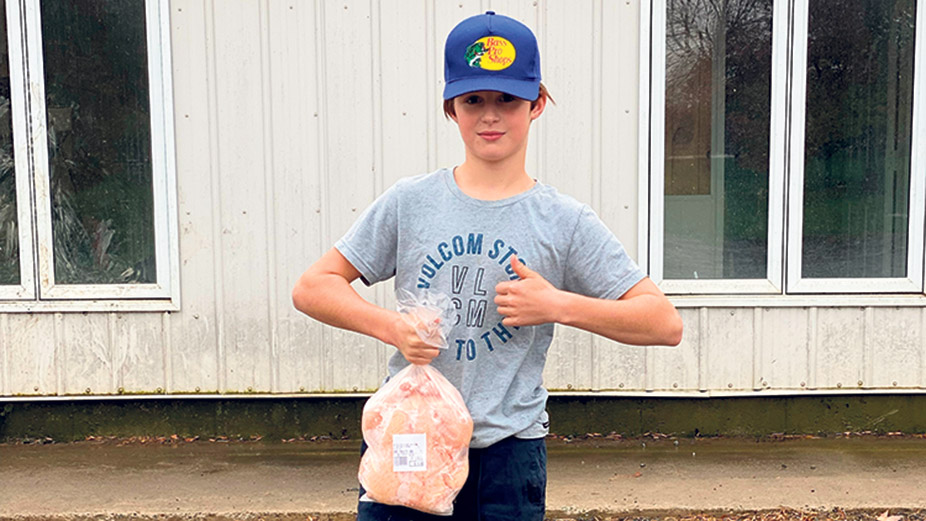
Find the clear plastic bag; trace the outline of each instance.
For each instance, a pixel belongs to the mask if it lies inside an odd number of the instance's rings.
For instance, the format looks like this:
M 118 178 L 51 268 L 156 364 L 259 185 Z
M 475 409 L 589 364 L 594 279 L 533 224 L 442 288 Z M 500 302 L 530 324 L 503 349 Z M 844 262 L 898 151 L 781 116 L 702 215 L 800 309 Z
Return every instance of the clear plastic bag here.
M 416 295 L 407 290 L 401 288 L 396 291 L 397 303 L 397 309 L 407 323 L 415 328 L 418 335 L 425 343 L 435 347 L 446 349 L 448 345 L 447 337 L 453 326 L 451 319 L 453 315 L 453 308 L 451 300 L 444 293 L 434 292 L 426 292 Z
M 438 370 L 428 365 L 409 365 L 384 384 L 365 404 L 362 417 L 362 432 L 368 448 L 362 457 L 358 477 L 366 493 L 362 499 L 388 504 L 405 506 L 436 515 L 451 515 L 454 500 L 465 482 L 469 472 L 468 450 L 474 424 L 460 393 Z M 450 301 L 443 296 L 417 297 L 407 292 L 399 297 L 399 310 L 411 316 L 409 323 L 419 328 L 419 336 L 426 342 L 440 342 L 446 349 L 446 337 L 451 326 L 449 319 Z

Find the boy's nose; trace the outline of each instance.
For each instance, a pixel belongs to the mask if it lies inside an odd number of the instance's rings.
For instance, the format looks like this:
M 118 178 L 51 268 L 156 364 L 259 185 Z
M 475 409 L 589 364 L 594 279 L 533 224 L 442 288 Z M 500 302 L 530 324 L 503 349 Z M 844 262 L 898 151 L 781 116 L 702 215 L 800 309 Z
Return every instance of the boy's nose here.
M 500 117 L 497 109 L 493 107 L 489 107 L 482 113 L 482 119 L 485 121 L 499 121 Z

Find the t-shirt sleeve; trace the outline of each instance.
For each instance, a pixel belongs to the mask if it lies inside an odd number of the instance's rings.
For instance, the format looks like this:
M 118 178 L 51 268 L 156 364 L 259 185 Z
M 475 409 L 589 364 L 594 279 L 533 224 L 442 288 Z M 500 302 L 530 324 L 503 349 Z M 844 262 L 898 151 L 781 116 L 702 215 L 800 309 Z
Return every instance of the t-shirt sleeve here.
M 398 190 L 394 185 L 376 199 L 359 217 L 344 236 L 336 242 L 335 246 L 346 259 L 360 272 L 362 281 L 368 286 L 389 279 L 396 274 L 397 238 Z
M 620 242 L 589 206 L 583 206 L 573 233 L 566 261 L 564 282 L 565 290 L 591 297 L 607 299 L 617 299 L 646 276 L 628 255 Z

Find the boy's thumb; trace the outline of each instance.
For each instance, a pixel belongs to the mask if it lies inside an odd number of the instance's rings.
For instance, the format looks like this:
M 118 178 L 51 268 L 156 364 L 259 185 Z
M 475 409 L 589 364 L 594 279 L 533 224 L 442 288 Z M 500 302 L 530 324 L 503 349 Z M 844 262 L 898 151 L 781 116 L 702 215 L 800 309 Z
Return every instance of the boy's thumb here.
M 518 259 L 517 255 L 512 255 L 512 267 L 515 273 L 522 279 L 528 278 L 534 275 L 534 271 L 529 268 L 523 262 Z

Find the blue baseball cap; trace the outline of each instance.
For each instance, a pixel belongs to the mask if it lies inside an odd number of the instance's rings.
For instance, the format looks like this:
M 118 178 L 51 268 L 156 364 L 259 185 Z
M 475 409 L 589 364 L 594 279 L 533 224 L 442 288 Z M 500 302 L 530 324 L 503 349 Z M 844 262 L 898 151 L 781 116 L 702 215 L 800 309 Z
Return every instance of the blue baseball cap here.
M 487 11 L 486 13 L 470 17 L 460 22 L 448 35 L 445 46 L 445 65 L 444 69 L 445 85 L 443 96 L 445 100 L 470 92 L 483 90 L 500 91 L 522 99 L 533 101 L 538 97 L 541 78 L 539 50 L 535 36 L 527 26 L 512 18 Z

